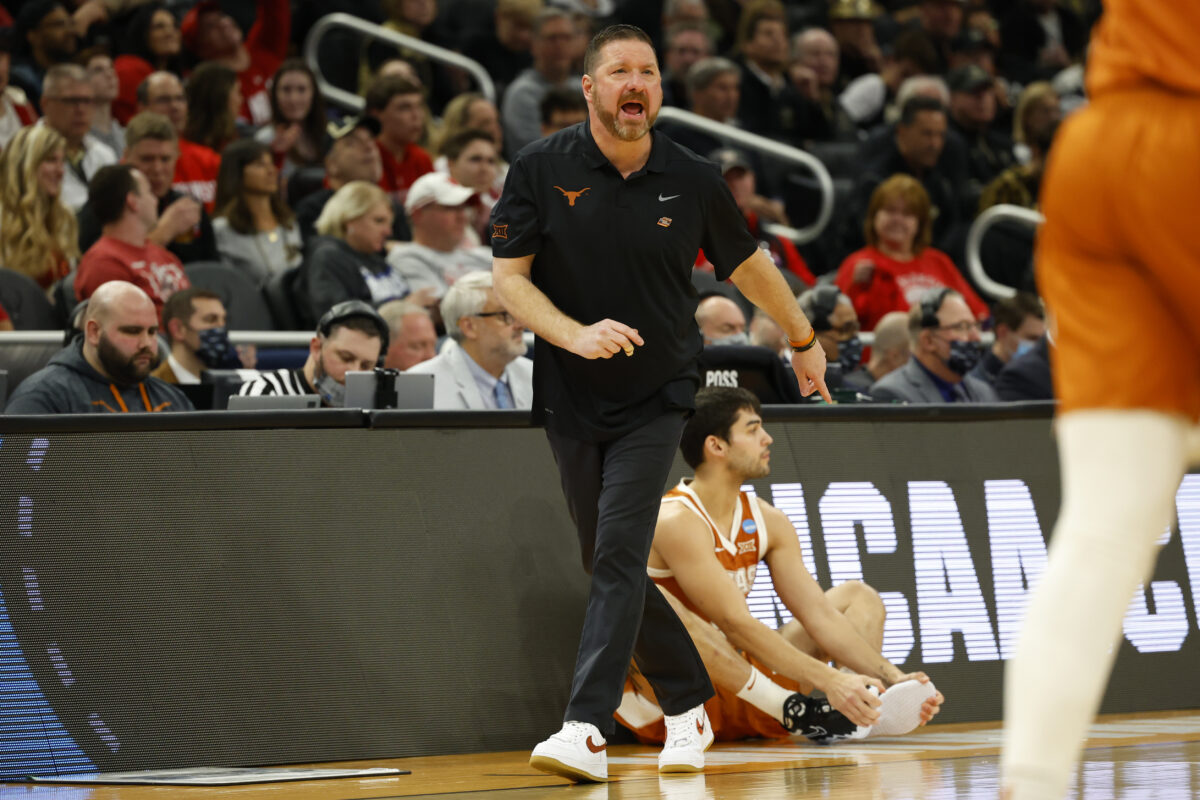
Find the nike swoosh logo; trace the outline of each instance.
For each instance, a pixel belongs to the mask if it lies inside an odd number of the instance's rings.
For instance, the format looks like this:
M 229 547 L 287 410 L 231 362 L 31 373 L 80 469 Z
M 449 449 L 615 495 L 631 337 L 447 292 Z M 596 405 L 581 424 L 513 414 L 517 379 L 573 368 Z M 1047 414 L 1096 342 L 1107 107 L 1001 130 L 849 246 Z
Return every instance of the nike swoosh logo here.
M 664 196 L 660 193 L 657 199 L 661 202 L 663 202 L 680 197 L 682 195 L 678 194 L 669 196 Z
M 703 737 L 705 730 L 705 726 L 703 720 L 697 719 L 696 726 L 699 734 Z
M 591 736 L 587 736 L 586 745 L 591 753 L 597 753 L 605 751 L 607 748 L 606 744 L 595 745 Z

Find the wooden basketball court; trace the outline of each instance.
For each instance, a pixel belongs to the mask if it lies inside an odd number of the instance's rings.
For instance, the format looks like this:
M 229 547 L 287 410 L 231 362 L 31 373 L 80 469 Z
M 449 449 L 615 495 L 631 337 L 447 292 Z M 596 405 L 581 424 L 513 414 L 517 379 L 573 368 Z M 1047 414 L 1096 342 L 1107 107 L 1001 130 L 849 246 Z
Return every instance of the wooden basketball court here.
M 848 800 L 994 800 L 996 795 L 1000 729 L 997 723 L 937 725 L 907 736 L 826 747 L 786 742 L 758 742 L 716 746 L 708 753 L 708 768 L 703 775 L 660 777 L 655 770 L 657 750 L 635 745 L 610 748 L 610 784 L 576 785 L 529 769 L 527 751 L 344 763 L 336 766 L 391 766 L 411 770 L 411 775 L 362 779 L 343 779 L 218 788 L 0 784 L 0 800 L 148 800 L 216 798 L 222 800 L 346 800 L 423 797 L 522 800 L 774 800 L 814 797 Z M 1200 711 L 1182 711 L 1151 714 L 1104 716 L 1091 730 L 1079 787 L 1081 800 L 1189 800 L 1200 796 Z

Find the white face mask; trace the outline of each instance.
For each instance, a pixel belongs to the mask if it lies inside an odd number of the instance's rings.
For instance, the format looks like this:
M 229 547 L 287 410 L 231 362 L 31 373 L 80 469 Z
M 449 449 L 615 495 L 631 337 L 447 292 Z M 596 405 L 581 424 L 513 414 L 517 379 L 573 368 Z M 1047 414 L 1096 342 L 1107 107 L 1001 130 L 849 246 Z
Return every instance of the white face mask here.
M 750 345 L 749 335 L 745 332 L 740 332 L 717 338 L 711 340 L 709 346 L 740 345 Z
M 1031 351 L 1032 351 L 1035 346 L 1036 342 L 1028 340 L 1022 340 L 1018 345 L 1013 355 L 1013 359 L 1018 358 Z
M 345 403 L 345 385 L 334 380 L 325 370 L 323 364 L 323 352 L 316 362 L 314 373 L 314 387 L 325 405 L 331 407 L 343 407 Z

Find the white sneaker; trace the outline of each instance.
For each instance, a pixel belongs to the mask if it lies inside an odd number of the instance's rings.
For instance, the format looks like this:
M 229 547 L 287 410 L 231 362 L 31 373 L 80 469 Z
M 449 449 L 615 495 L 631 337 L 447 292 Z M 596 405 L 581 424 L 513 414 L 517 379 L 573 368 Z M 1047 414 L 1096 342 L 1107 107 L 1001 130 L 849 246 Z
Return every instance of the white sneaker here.
M 576 721 L 567 721 L 559 732 L 537 745 L 532 752 L 529 764 L 533 768 L 561 776 L 576 782 L 604 782 L 608 780 L 606 742 L 595 725 Z
M 932 683 L 922 683 L 916 680 L 910 680 L 892 685 L 880 697 L 879 718 L 870 729 L 869 737 L 904 735 L 919 726 L 922 706 L 926 700 L 936 696 L 937 691 Z
M 666 715 L 664 719 L 666 726 L 666 740 L 659 758 L 659 773 L 685 773 L 702 771 L 705 763 L 704 752 L 712 744 L 714 737 L 710 722 L 702 704 L 678 715 Z

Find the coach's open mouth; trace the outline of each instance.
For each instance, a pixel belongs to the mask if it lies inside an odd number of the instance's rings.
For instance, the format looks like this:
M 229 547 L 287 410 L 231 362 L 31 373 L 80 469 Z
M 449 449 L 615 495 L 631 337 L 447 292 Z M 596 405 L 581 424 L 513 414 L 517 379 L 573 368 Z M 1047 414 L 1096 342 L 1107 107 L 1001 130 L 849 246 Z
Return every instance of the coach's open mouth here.
M 632 119 L 644 119 L 645 115 L 645 106 L 639 101 L 630 101 L 621 105 L 620 110 L 622 116 Z

